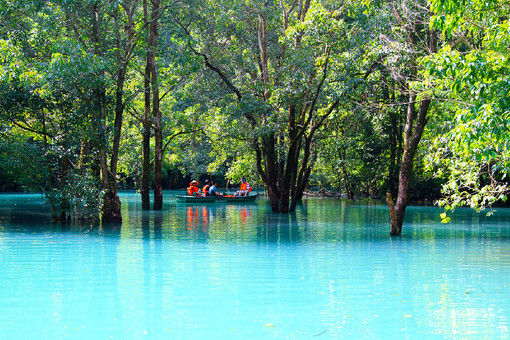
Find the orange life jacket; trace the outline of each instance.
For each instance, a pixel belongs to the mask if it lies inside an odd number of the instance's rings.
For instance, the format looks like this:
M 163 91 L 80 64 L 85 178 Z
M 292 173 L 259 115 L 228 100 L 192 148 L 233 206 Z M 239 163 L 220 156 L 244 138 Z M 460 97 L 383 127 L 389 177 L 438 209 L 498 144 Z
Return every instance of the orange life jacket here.
M 197 186 L 193 185 L 191 185 L 191 186 L 187 188 L 188 194 L 192 196 L 196 194 L 199 190 Z
M 249 190 L 247 191 L 251 192 L 251 186 L 248 186 L 250 185 L 246 182 L 242 182 L 244 183 L 241 183 L 240 188 L 240 190 Z

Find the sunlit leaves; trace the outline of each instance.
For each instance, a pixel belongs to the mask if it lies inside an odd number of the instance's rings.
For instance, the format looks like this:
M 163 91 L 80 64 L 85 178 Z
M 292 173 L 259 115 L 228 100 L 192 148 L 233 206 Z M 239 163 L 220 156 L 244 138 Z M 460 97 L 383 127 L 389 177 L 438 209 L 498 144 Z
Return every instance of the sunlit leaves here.
M 435 161 L 448 169 L 449 183 L 443 188 L 446 196 L 440 203 L 449 210 L 462 205 L 467 205 L 479 210 L 498 202 L 505 201 L 509 191 L 510 157 L 509 147 L 510 125 L 510 52 L 508 48 L 510 41 L 508 16 L 510 8 L 507 2 L 497 0 L 487 1 L 462 1 L 432 0 L 431 5 L 436 14 L 431 23 L 440 30 L 448 43 L 435 55 L 422 61 L 426 69 L 426 76 L 436 84 L 436 95 L 452 101 L 449 107 L 454 113 L 454 126 L 439 140 Z
M 9 40 L 0 40 L 0 74 L 3 81 L 8 81 L 12 79 L 13 74 L 19 66 L 21 66 L 19 61 L 22 56 L 21 50 Z

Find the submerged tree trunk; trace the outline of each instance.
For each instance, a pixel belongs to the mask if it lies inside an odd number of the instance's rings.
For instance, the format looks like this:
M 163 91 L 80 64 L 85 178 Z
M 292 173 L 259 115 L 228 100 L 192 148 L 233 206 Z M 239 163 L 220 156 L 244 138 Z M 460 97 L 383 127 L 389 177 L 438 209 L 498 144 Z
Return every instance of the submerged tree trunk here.
M 122 221 L 120 200 L 117 194 L 117 183 L 115 174 L 111 172 L 111 168 L 108 166 L 108 162 L 106 134 L 106 126 L 102 126 L 101 140 L 99 150 L 100 148 L 100 154 L 101 176 L 104 192 L 102 209 L 101 214 L 102 221 L 105 223 L 116 222 L 120 222 Z M 104 91 L 99 91 L 99 108 L 101 117 L 106 117 L 106 108 L 104 95 Z
M 121 206 L 121 202 L 116 190 L 114 188 L 110 188 L 105 194 L 103 199 L 102 220 L 103 223 L 118 223 L 122 222 Z
M 124 88 L 128 65 L 132 54 L 133 48 L 132 34 L 129 27 L 133 27 L 132 14 L 128 18 L 127 33 L 124 47 L 121 43 L 120 35 L 121 29 L 121 21 L 119 13 L 116 9 L 113 16 L 116 30 L 116 37 L 115 41 L 116 47 L 116 55 L 117 67 L 115 79 L 116 84 L 115 95 L 115 116 L 114 120 L 112 149 L 110 159 L 110 165 L 108 174 L 109 180 L 109 185 L 105 189 L 105 194 L 102 218 L 103 222 L 122 222 L 121 203 L 118 193 L 117 168 L 119 159 L 119 153 L 124 111 L 125 107 L 124 98 Z
M 135 44 L 133 41 L 134 33 L 133 29 L 135 25 L 133 20 L 133 16 L 135 12 L 133 7 L 133 11 L 128 11 L 126 18 L 121 18 L 118 9 L 113 10 L 113 17 L 115 29 L 116 72 L 114 77 L 116 86 L 115 91 L 115 99 L 114 120 L 112 149 L 110 157 L 110 165 L 108 173 L 109 181 L 108 185 L 105 189 L 105 194 L 102 218 L 103 222 L 122 222 L 121 207 L 121 202 L 118 193 L 117 166 L 118 166 L 120 145 L 124 112 L 125 108 L 124 95 L 124 89 L 128 67 L 128 65 L 133 55 L 133 51 Z M 125 32 L 125 41 L 122 42 L 121 34 Z
M 119 72 L 117 79 L 114 132 L 114 138 L 110 163 L 108 161 L 108 148 L 107 105 L 106 90 L 105 85 L 100 82 L 95 90 L 95 95 L 97 115 L 99 125 L 97 146 L 99 153 L 99 160 L 102 185 L 104 193 L 101 217 L 103 222 L 122 222 L 120 200 L 117 194 L 117 184 L 116 173 L 120 140 L 123 107 L 122 102 L 122 90 L 124 81 L 125 73 Z M 101 34 L 101 24 L 103 17 L 100 5 L 94 4 L 89 7 L 90 11 L 91 25 L 91 37 L 93 44 L 94 54 L 102 58 L 104 55 L 104 40 Z M 105 77 L 106 73 L 105 70 L 100 70 L 101 77 Z M 119 60 L 119 54 L 116 59 Z M 119 43 L 117 40 L 117 48 Z
M 150 80 L 150 71 L 148 57 L 147 58 L 145 71 L 144 90 L 144 112 L 142 126 L 143 124 L 142 137 L 142 164 L 141 187 L 142 210 L 150 210 L 150 180 L 151 176 L 150 157 L 150 141 L 152 124 L 151 123 L 151 117 Z
M 431 100 L 427 97 L 421 100 L 419 110 L 416 119 L 416 123 L 414 123 L 416 94 L 411 94 L 408 106 L 407 119 L 404 137 L 404 150 L 400 169 L 397 201 L 395 207 L 388 201 L 390 212 L 391 224 L 390 235 L 401 235 L 403 222 L 406 208 L 408 203 L 408 195 L 414 157 L 423 133 L 424 128 L 427 122 L 427 115 Z
M 162 117 L 159 104 L 160 100 L 159 96 L 158 75 L 158 70 L 156 62 L 155 53 L 158 42 L 158 20 L 160 8 L 159 9 L 160 1 L 158 0 L 151 0 L 152 8 L 150 28 L 149 44 L 151 79 L 152 97 L 155 139 L 154 154 L 154 197 L 153 210 L 161 210 L 163 201 L 162 184 L 162 166 L 163 146 L 162 123 Z
M 404 131 L 404 143 L 402 151 L 402 159 L 399 172 L 399 178 L 397 198 L 395 206 L 393 208 L 393 202 L 388 199 L 391 223 L 390 230 L 390 235 L 401 235 L 403 222 L 406 208 L 408 203 L 408 197 L 414 158 L 418 145 L 422 137 L 423 131 L 427 122 L 427 115 L 431 101 L 429 97 L 425 96 L 417 102 L 417 94 L 411 91 L 407 108 L 407 113 Z M 404 82 L 415 82 L 419 81 L 418 74 L 418 65 L 417 60 L 419 55 L 428 54 L 434 54 L 437 50 L 437 32 L 431 30 L 427 27 L 429 11 L 424 7 L 408 7 L 402 6 L 395 1 L 391 1 L 391 6 L 400 26 L 406 28 L 406 40 L 410 48 L 409 66 L 410 73 L 407 79 L 401 83 L 402 89 L 402 93 L 410 93 L 409 85 Z M 419 102 L 418 112 L 416 114 L 416 107 Z
M 394 220 L 395 222 L 397 218 L 396 215 L 395 205 L 394 204 L 392 194 L 388 192 L 387 194 L 386 192 L 386 200 L 389 208 L 390 214 L 390 219 L 392 222 L 392 224 Z
M 150 157 L 150 141 L 152 125 L 151 120 L 151 96 L 150 81 L 151 77 L 150 56 L 150 51 L 146 51 L 146 60 L 144 76 L 144 111 L 142 121 L 142 163 L 141 186 L 141 190 L 142 210 L 150 210 L 150 180 L 151 176 Z M 145 25 L 149 28 L 148 15 L 147 0 L 143 0 L 143 6 Z
M 108 173 L 109 180 L 108 181 L 108 185 L 105 189 L 106 192 L 104 200 L 104 204 L 102 218 L 103 222 L 122 222 L 121 207 L 121 202 L 118 193 L 117 168 L 119 156 L 121 133 L 124 107 L 123 98 L 123 90 L 125 78 L 125 73 L 122 69 L 118 75 L 117 81 L 116 102 L 114 128 L 113 134 L 114 134 L 112 146 L 112 152 L 110 158 L 110 167 Z

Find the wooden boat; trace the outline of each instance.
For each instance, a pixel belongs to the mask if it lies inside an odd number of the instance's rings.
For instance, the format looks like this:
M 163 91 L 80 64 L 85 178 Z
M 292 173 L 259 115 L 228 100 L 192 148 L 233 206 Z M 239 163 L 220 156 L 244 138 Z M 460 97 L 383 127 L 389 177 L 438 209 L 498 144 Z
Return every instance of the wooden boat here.
M 236 196 L 232 195 L 218 196 L 203 196 L 177 195 L 175 200 L 179 203 L 194 203 L 198 204 L 211 203 L 242 203 L 251 202 L 255 201 L 259 194 L 251 192 L 248 196 Z

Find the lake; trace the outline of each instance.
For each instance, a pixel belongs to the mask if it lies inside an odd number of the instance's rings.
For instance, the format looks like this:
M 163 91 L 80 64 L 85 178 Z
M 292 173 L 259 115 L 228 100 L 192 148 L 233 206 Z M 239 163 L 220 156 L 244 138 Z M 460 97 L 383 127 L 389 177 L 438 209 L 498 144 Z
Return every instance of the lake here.
M 1 194 L 0 200 L 0 339 L 332 339 L 345 338 L 368 339 L 409 339 L 478 338 L 501 339 L 510 337 L 510 209 L 499 209 L 492 218 L 466 209 L 456 209 L 449 224 L 441 224 L 438 207 L 408 206 L 402 237 L 390 237 L 388 209 L 384 202 L 308 198 L 290 215 L 271 214 L 268 200 L 263 197 L 251 204 L 194 206 L 175 203 L 175 191 L 165 192 L 164 210 L 160 212 L 142 212 L 139 196 L 133 192 L 121 193 L 124 224 L 103 226 L 87 223 L 53 224 L 42 196 L 31 194 Z

